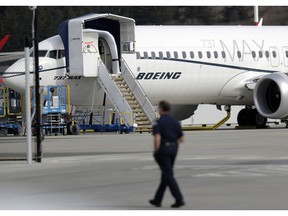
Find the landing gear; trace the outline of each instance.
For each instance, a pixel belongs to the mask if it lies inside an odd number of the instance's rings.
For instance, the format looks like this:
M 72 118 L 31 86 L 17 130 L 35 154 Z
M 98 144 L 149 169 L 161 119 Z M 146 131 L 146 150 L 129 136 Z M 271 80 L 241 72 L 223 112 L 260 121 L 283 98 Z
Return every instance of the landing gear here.
M 79 133 L 79 129 L 80 131 L 79 125 L 75 123 L 73 125 L 72 122 L 68 122 L 67 125 L 67 130 L 66 134 L 71 135 L 78 135 Z
M 264 117 L 260 115 L 256 109 L 242 109 L 239 113 L 237 119 L 239 127 L 240 126 L 256 126 L 256 128 L 265 128 L 267 123 L 267 118 Z
M 70 130 L 72 135 L 78 135 L 79 133 L 79 131 L 80 129 L 78 124 L 73 124 L 75 125 L 71 125 Z

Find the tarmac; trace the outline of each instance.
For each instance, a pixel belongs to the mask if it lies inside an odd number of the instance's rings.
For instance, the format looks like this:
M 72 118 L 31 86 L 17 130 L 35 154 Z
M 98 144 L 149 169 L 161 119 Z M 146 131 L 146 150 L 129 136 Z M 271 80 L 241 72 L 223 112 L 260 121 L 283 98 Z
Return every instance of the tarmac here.
M 7 210 L 132 210 L 171 210 L 170 206 L 174 201 L 168 188 L 161 208 L 155 208 L 147 202 L 152 198 L 160 180 L 160 172 L 152 157 L 152 135 L 148 133 L 117 134 L 113 133 L 97 133 L 74 136 L 57 136 L 45 137 L 43 144 L 43 162 L 29 165 L 24 162 L 20 163 L 0 163 L 0 210 Z M 186 205 L 180 209 L 193 210 L 288 210 L 288 130 L 284 128 L 276 128 L 274 129 L 260 129 L 240 130 L 230 129 L 211 131 L 195 131 L 185 132 L 185 143 L 181 144 L 175 167 L 175 174 L 185 199 Z

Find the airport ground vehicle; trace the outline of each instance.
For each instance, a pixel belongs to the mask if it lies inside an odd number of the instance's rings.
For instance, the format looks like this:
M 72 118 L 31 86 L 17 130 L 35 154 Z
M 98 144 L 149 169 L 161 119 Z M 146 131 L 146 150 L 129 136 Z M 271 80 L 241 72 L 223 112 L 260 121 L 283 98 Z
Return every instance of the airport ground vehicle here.
M 93 115 L 87 115 L 87 112 L 80 112 L 80 114 L 72 114 L 70 103 L 70 87 L 67 85 L 61 85 L 57 86 L 53 85 L 47 86 L 40 86 L 40 97 L 41 123 L 42 131 L 44 135 L 60 134 L 65 135 L 70 134 L 74 135 L 78 135 L 80 130 L 84 132 L 89 130 L 96 132 L 112 132 L 127 133 L 132 132 L 135 128 L 123 124 L 123 119 L 116 113 L 109 113 L 110 117 L 108 122 L 103 120 L 102 119 L 103 114 L 99 115 L 95 115 L 94 117 L 100 117 L 97 122 L 93 121 Z M 35 110 L 35 92 L 33 87 L 31 87 L 31 100 L 32 114 Z M 86 121 L 88 116 L 89 120 Z M 132 115 L 130 119 L 132 120 Z
M 21 125 L 22 119 L 21 98 L 20 94 L 17 92 L 11 89 L 4 86 L 0 86 L 0 137 L 3 137 L 9 135 L 7 134 L 12 134 L 16 136 L 20 135 Z
M 47 86 L 40 86 L 40 101 L 41 119 L 42 119 L 41 123 L 43 134 L 49 135 L 52 134 L 60 134 L 67 135 L 67 120 L 70 114 L 70 93 L 69 86 L 65 85 L 59 86 L 54 86 L 51 85 Z M 35 102 L 35 92 L 33 87 L 31 87 L 31 103 L 32 113 L 34 113 L 36 107 Z

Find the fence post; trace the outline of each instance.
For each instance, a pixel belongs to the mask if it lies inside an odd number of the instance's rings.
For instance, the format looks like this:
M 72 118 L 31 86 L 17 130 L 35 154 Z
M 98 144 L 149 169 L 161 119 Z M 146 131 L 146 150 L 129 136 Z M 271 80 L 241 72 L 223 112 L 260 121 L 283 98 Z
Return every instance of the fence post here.
M 33 11 L 33 18 L 32 31 L 34 46 L 34 54 L 35 62 L 34 60 L 35 66 L 34 64 L 35 76 L 35 96 L 36 116 L 36 143 L 37 143 L 36 148 L 36 162 L 41 162 L 42 156 L 41 134 L 41 118 L 40 107 L 40 103 L 39 74 L 39 56 L 38 37 L 38 14 L 36 5 L 29 8 Z
M 25 81 L 26 93 L 25 97 L 26 113 L 26 125 L 27 143 L 27 147 L 28 145 L 27 152 L 27 160 L 28 164 L 32 164 L 32 142 L 31 123 L 31 119 L 30 100 L 30 77 L 29 58 L 29 44 L 28 40 L 29 40 L 27 36 L 25 36 L 25 46 L 24 50 L 25 54 Z

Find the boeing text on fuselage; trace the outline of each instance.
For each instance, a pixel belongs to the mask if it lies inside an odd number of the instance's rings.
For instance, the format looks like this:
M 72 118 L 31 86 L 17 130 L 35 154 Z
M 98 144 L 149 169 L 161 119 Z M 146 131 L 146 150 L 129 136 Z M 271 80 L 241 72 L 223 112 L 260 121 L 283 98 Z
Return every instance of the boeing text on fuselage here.
M 180 72 L 139 72 L 136 78 L 138 80 L 153 80 L 170 79 L 178 79 L 180 78 L 182 73 Z

